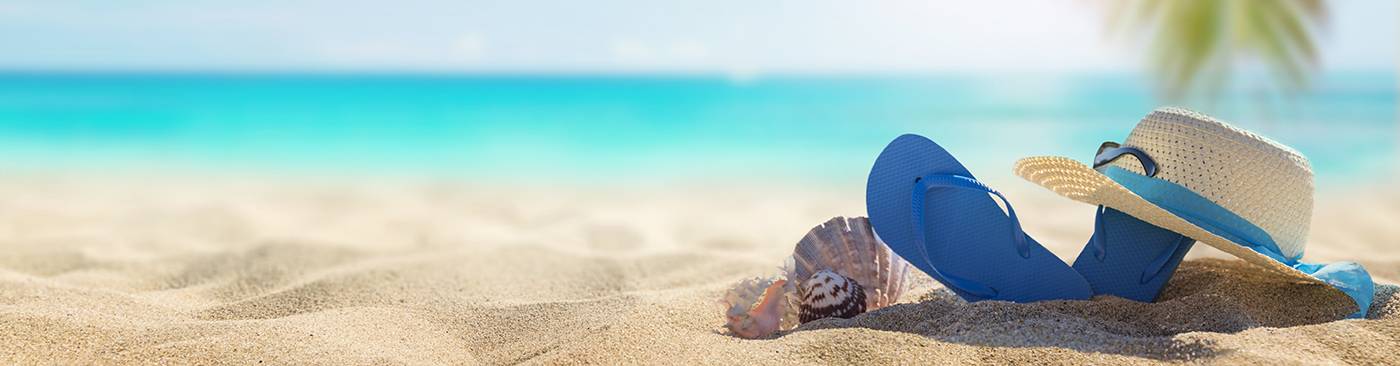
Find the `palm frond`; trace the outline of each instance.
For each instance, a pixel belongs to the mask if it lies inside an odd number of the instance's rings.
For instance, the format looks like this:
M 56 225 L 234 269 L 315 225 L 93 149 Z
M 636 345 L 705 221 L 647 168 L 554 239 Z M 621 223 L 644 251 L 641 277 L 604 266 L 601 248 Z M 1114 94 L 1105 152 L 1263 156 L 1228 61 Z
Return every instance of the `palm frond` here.
M 1110 2 L 1108 28 L 1111 32 L 1133 34 L 1147 40 L 1150 44 L 1148 57 L 1160 95 L 1175 101 L 1198 92 L 1214 93 L 1225 87 L 1233 68 L 1242 63 L 1256 62 L 1264 66 L 1290 91 L 1309 86 L 1311 72 L 1318 67 L 1316 36 L 1327 21 L 1327 6 L 1323 0 L 1126 0 Z

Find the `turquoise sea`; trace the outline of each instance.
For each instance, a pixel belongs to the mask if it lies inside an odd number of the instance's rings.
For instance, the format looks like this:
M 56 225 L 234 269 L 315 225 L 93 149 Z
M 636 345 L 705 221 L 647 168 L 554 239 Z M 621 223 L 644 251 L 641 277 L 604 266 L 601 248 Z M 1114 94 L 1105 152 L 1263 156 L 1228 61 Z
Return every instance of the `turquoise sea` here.
M 1123 139 L 1136 121 L 1156 105 L 1148 86 L 1138 75 L 1004 76 L 991 77 L 950 75 L 855 77 L 783 76 L 737 79 L 720 76 L 631 76 L 360 74 L 39 73 L 0 72 L 0 168 L 27 170 L 116 170 L 159 167 L 221 171 L 270 171 L 278 173 L 444 175 L 486 180 L 553 179 L 602 182 L 656 178 L 753 177 L 859 181 L 883 145 L 898 134 L 912 132 L 929 136 L 963 159 L 975 171 L 1008 171 L 1016 157 L 1054 153 L 1088 159 L 1102 141 Z M 1352 73 L 1321 76 L 1311 91 L 1291 96 L 1241 90 L 1189 105 L 1296 147 L 1311 158 L 1322 184 L 1387 172 L 1395 166 L 1398 132 L 1396 76 L 1392 73 Z

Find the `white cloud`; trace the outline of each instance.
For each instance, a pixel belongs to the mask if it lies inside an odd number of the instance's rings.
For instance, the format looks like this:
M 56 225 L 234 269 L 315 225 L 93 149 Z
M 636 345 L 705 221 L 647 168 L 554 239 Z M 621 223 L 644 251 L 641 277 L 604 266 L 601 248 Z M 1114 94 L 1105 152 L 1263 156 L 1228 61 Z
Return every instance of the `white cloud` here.
M 457 38 L 450 49 L 450 54 L 455 61 L 462 62 L 474 62 L 482 60 L 485 56 L 487 51 L 487 42 L 485 38 L 479 34 L 469 33 Z
M 669 41 L 645 41 L 629 38 L 616 38 L 611 41 L 609 50 L 612 60 L 618 64 L 624 66 L 656 70 L 682 70 L 711 69 L 714 65 L 710 59 L 710 49 L 702 43 L 691 40 Z
M 460 69 L 467 68 L 486 59 L 488 44 L 485 37 L 474 33 L 467 33 L 450 39 L 410 39 L 382 37 L 359 39 L 351 41 L 339 40 L 331 40 L 318 45 L 315 51 L 318 55 L 319 64 L 339 68 L 391 68 Z

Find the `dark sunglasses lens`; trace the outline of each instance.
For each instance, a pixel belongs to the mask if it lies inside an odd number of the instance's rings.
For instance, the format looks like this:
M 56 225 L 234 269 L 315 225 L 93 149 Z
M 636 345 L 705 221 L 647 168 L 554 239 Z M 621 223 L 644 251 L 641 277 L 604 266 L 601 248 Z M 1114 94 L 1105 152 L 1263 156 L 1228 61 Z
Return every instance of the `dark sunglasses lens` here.
M 1157 166 L 1153 160 L 1149 158 L 1140 158 L 1145 175 L 1149 177 L 1154 177 L 1157 172 Z M 1145 154 L 1142 156 L 1146 156 Z
M 1093 164 L 1093 168 L 1097 169 L 1114 161 L 1124 155 L 1133 155 L 1140 162 L 1145 175 L 1150 177 L 1155 176 L 1158 168 L 1154 160 L 1145 152 L 1135 148 L 1129 147 L 1122 147 L 1118 144 L 1113 142 L 1106 142 L 1101 145 L 1099 152 L 1094 159 Z
M 1109 149 L 1116 148 L 1120 147 L 1120 144 L 1112 141 L 1106 141 L 1101 144 L 1096 153 L 1096 157 L 1103 154 L 1104 151 Z

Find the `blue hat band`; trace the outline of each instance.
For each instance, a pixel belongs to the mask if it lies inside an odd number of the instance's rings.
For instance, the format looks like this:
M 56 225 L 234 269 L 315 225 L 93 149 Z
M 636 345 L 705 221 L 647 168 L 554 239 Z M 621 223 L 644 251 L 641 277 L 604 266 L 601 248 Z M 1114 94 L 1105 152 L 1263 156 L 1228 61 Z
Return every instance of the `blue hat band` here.
M 1171 182 L 1157 178 L 1144 176 L 1115 166 L 1106 166 L 1102 171 L 1106 176 L 1148 201 L 1172 213 L 1205 230 L 1243 246 L 1248 247 L 1277 261 L 1290 265 L 1295 264 L 1301 255 L 1286 257 L 1269 234 L 1254 224 L 1191 190 Z
M 1292 257 L 1284 256 L 1274 240 L 1267 232 L 1245 219 L 1189 189 L 1168 181 L 1142 175 L 1114 166 L 1099 167 L 1103 174 L 1149 202 L 1211 233 L 1246 247 L 1339 289 L 1353 300 L 1358 307 L 1358 311 L 1348 316 L 1352 318 L 1361 318 L 1367 314 L 1374 295 L 1374 285 L 1368 272 L 1361 266 L 1353 262 L 1341 262 L 1322 264 L 1300 263 L 1302 252 Z

